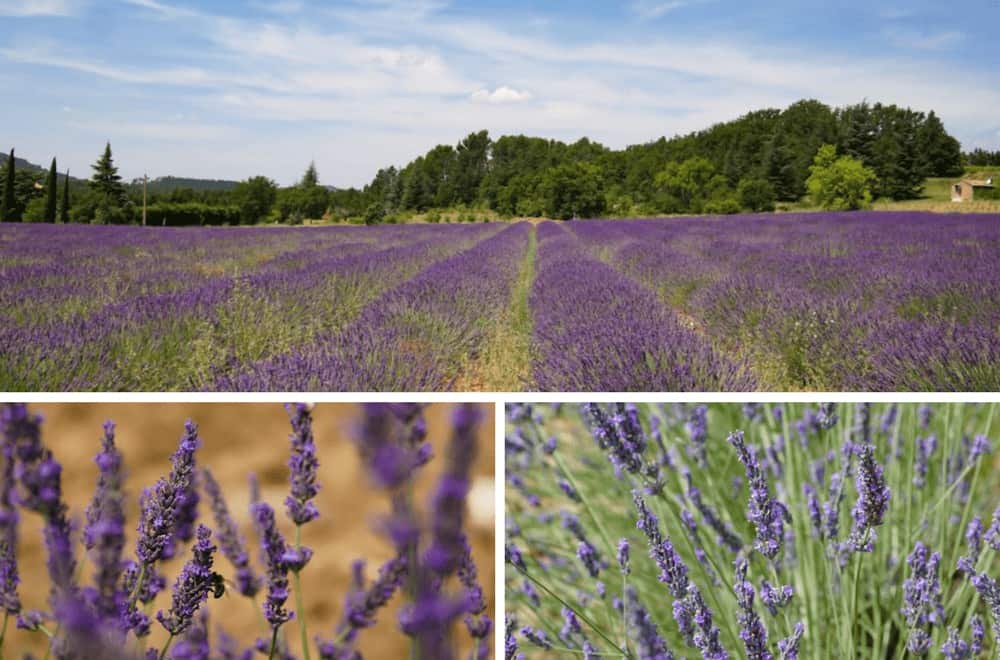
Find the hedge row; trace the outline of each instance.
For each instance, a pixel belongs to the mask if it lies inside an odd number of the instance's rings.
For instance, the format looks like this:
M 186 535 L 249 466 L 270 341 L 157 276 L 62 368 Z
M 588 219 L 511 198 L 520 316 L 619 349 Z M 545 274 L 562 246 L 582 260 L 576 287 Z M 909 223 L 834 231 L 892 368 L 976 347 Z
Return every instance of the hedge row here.
M 191 226 L 239 224 L 240 220 L 240 212 L 238 206 L 213 206 L 200 203 L 157 203 L 147 207 L 147 224 L 155 226 Z

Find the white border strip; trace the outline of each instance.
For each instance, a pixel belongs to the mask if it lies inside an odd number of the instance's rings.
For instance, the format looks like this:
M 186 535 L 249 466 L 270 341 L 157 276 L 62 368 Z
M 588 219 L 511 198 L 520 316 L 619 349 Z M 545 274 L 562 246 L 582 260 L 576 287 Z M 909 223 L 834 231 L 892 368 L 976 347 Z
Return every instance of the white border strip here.
M 35 403 L 269 403 L 302 400 L 318 403 L 407 402 L 436 403 L 452 403 L 467 402 L 504 404 L 508 402 L 526 403 L 639 402 L 693 402 L 697 403 L 748 402 L 774 403 L 843 402 L 896 402 L 937 403 L 960 402 L 965 403 L 1000 402 L 1000 392 L 955 393 L 927 392 L 910 393 L 890 392 L 678 392 L 671 393 L 625 392 L 544 393 L 540 392 L 503 392 L 497 393 L 475 392 L 370 392 L 358 393 L 290 392 L 245 393 L 237 392 L 156 392 L 30 393 L 8 392 L 0 394 L 0 400 Z

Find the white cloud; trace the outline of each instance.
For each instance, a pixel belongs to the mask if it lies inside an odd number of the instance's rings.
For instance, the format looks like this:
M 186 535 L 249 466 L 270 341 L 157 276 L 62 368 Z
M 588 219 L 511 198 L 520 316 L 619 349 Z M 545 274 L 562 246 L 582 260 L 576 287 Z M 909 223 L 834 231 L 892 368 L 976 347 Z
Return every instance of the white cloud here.
M 476 102 L 496 104 L 504 104 L 525 102 L 532 98 L 532 94 L 526 90 L 520 91 L 504 85 L 496 88 L 492 91 L 486 88 L 479 89 L 471 94 L 470 99 Z
M 83 3 L 79 0 L 0 0 L 0 15 L 24 17 L 59 16 L 74 16 L 82 9 Z

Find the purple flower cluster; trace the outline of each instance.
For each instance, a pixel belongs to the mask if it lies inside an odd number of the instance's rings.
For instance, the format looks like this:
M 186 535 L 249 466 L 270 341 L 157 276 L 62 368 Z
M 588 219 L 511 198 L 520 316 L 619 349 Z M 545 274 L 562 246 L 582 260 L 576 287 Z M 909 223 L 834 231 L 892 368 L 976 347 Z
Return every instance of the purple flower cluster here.
M 229 587 L 252 600 L 262 586 L 219 483 L 207 467 L 196 470 L 194 456 L 200 442 L 196 425 L 187 422 L 168 475 L 141 494 L 138 536 L 134 557 L 124 557 L 126 496 L 124 458 L 115 441 L 114 423 L 106 423 L 96 461 L 98 476 L 79 540 L 89 554 L 95 572 L 91 583 L 78 587 L 69 514 L 61 496 L 62 467 L 41 440 L 41 417 L 29 414 L 26 405 L 0 406 L 3 431 L 4 463 L 0 481 L 0 605 L 20 629 L 48 634 L 50 655 L 65 660 L 94 657 L 138 660 L 131 650 L 152 632 L 149 613 L 159 593 L 167 590 L 164 561 L 186 541 L 177 528 L 196 523 L 190 556 L 170 589 L 170 604 L 157 612 L 155 619 L 168 635 L 163 649 L 149 649 L 141 658 L 207 659 L 216 657 L 249 660 L 258 652 L 273 658 L 294 659 L 280 626 L 304 613 L 289 611 L 290 574 L 303 568 L 313 553 L 307 548 L 288 544 L 279 529 L 274 509 L 262 499 L 255 479 L 251 480 L 251 515 L 266 572 L 266 593 L 262 608 L 270 633 L 244 650 L 221 631 L 213 649 L 207 612 L 209 595 L 221 598 Z M 466 486 L 456 489 L 447 482 L 468 482 L 481 412 L 474 406 L 461 406 L 456 414 L 447 464 L 431 509 L 438 523 L 428 526 L 428 555 L 400 554 L 383 564 L 375 581 L 366 586 L 361 561 L 356 566 L 354 584 L 346 599 L 343 617 L 332 642 L 317 639 L 315 647 L 321 658 L 361 660 L 356 647 L 358 632 L 373 625 L 378 612 L 397 594 L 406 591 L 399 624 L 429 658 L 453 658 L 456 645 L 449 634 L 452 621 L 463 615 L 475 660 L 486 660 L 490 655 L 493 624 L 462 522 Z M 22 611 L 18 591 L 16 542 L 18 510 L 35 511 L 43 517 L 51 587 L 48 611 Z M 314 519 L 312 501 L 318 490 L 316 457 L 307 408 L 292 407 L 292 480 L 288 508 Z M 404 421 L 411 444 L 421 447 L 426 431 L 419 408 L 398 407 L 395 411 Z M 197 506 L 187 507 L 185 493 L 193 493 L 195 503 L 204 495 L 211 509 L 213 528 L 197 522 Z M 217 549 L 231 562 L 234 574 L 231 580 L 217 571 Z M 433 562 L 431 548 L 447 549 L 447 564 Z M 451 595 L 444 585 L 454 573 L 461 588 Z M 303 627 L 303 653 L 311 647 Z M 290 513 L 297 526 L 307 521 Z M 458 501 L 445 501 L 459 492 Z
M 855 551 L 871 552 L 875 541 L 875 528 L 882 524 L 888 507 L 891 494 L 885 480 L 883 467 L 876 462 L 874 456 L 874 446 L 869 443 L 861 446 L 857 473 L 855 482 L 858 495 L 856 504 L 852 511 L 854 526 L 851 533 L 850 542 Z
M 941 556 L 938 552 L 930 553 L 927 547 L 922 542 L 918 542 L 906 560 L 911 574 L 903 583 L 904 601 L 901 611 L 910 629 L 907 648 L 911 653 L 922 655 L 927 653 L 931 645 L 931 628 L 942 623 L 944 618 L 944 610 L 941 603 L 940 584 L 938 573 Z
M 736 450 L 739 460 L 744 466 L 750 489 L 750 496 L 747 517 L 756 529 L 755 549 L 769 559 L 774 560 L 780 553 L 784 538 L 784 525 L 791 520 L 787 510 L 783 504 L 771 496 L 767 480 L 760 465 L 755 448 L 746 444 L 742 430 L 729 434 L 728 441 Z
M 296 525 L 300 526 L 316 518 L 319 514 L 314 501 L 319 489 L 317 482 L 317 472 L 319 465 L 316 455 L 316 448 L 312 430 L 311 405 L 299 403 L 287 405 L 292 431 L 289 438 L 291 448 L 291 453 L 288 463 L 290 475 L 290 494 L 286 500 L 286 511 L 288 516 Z

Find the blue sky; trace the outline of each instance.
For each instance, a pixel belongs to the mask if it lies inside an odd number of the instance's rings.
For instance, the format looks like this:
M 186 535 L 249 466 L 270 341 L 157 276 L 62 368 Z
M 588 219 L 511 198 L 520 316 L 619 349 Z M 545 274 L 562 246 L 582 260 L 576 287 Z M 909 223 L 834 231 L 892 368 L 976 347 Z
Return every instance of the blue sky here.
M 287 185 L 314 159 L 324 184 L 363 185 L 381 165 L 404 163 L 438 143 L 454 143 L 471 131 L 486 128 L 494 135 L 518 133 L 573 140 L 585 135 L 615 147 L 699 129 L 761 107 L 781 107 L 806 96 L 839 106 L 866 98 L 936 111 L 965 147 L 1000 148 L 1000 0 L 979 0 L 951 7 L 939 2 L 774 2 L 765 6 L 720 0 L 628 0 L 624 2 L 448 2 L 444 0 L 355 0 L 322 3 L 288 0 L 194 3 L 187 0 L 0 0 L 0 89 L 18 91 L 4 101 L 1 146 L 11 143 L 22 157 L 45 164 L 52 155 L 83 176 L 108 139 L 123 173 L 231 178 L 265 174 Z

